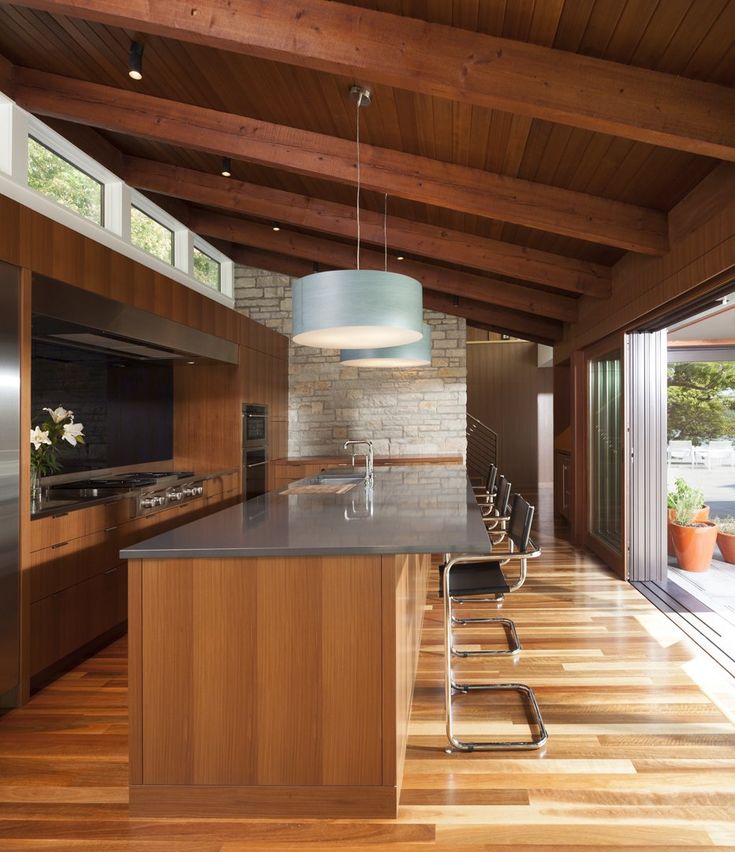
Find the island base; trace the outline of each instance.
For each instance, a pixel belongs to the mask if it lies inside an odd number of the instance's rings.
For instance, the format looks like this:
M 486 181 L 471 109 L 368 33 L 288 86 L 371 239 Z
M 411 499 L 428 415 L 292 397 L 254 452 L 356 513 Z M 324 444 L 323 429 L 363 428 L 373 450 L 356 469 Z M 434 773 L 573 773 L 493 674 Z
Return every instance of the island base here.
M 430 564 L 429 554 L 318 556 L 134 560 L 129 563 L 130 754 L 130 813 L 142 817 L 395 817 L 400 786 Z

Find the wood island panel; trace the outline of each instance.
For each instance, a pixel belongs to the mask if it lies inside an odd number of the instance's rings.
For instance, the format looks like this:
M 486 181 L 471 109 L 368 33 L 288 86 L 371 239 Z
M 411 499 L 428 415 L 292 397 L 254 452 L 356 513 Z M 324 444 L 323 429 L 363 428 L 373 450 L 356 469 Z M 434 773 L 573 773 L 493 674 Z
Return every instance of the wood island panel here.
M 395 816 L 425 598 L 429 555 L 395 556 L 364 555 L 220 559 L 143 560 L 135 563 L 130 590 L 131 718 L 131 814 L 142 816 L 189 815 Z

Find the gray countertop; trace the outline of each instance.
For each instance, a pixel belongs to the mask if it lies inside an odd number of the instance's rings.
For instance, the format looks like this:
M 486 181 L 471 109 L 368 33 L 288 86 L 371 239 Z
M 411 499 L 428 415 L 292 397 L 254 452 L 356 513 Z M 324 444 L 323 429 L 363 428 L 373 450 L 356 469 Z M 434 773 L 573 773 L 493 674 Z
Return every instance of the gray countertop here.
M 304 494 L 288 496 L 273 492 L 226 509 L 124 549 L 120 556 L 127 559 L 217 558 L 269 556 L 464 552 L 481 554 L 489 549 L 488 536 L 464 467 L 460 465 L 426 466 L 395 466 L 377 468 L 372 489 L 360 483 L 346 494 Z M 299 482 L 305 484 L 313 483 L 315 476 Z

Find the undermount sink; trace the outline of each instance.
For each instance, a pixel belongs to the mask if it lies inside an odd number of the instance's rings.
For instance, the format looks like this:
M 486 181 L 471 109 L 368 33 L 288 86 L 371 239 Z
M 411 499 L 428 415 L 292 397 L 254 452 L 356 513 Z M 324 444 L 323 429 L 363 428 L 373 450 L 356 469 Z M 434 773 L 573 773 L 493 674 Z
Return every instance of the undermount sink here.
M 331 474 L 327 472 L 315 476 L 309 481 L 315 484 L 332 484 L 337 485 L 356 484 L 365 480 L 364 474 L 351 474 L 337 473 Z

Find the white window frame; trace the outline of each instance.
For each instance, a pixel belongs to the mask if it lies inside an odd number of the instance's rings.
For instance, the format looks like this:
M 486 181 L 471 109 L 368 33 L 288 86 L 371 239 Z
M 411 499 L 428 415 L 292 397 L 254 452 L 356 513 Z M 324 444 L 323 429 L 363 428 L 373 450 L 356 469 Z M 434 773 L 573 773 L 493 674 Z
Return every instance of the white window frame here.
M 116 217 L 114 211 L 117 199 L 110 192 L 112 184 L 122 182 L 115 175 L 95 160 L 70 143 L 59 134 L 32 115 L 28 115 L 27 136 L 32 137 L 56 155 L 68 162 L 75 168 L 82 172 L 101 184 L 102 192 L 102 221 L 98 223 L 87 220 L 101 227 L 113 230 L 108 224 L 108 218 L 114 221 Z M 45 193 L 39 193 L 61 207 L 77 215 L 75 211 L 57 201 L 52 196 Z M 27 171 L 28 143 L 26 138 L 26 149 L 25 178 L 27 186 Z
M 234 262 L 143 195 L 130 187 L 120 178 L 38 119 L 15 104 L 11 99 L 0 93 L 0 193 L 79 233 L 220 303 L 234 308 Z M 103 224 L 98 224 L 82 216 L 49 196 L 28 186 L 28 139 L 29 135 L 78 168 L 103 184 Z M 174 261 L 173 266 L 132 244 L 130 237 L 131 204 L 174 233 Z M 193 276 L 193 249 L 194 245 L 220 263 L 220 291 L 200 282 Z
M 142 194 L 134 189 L 130 191 L 130 206 L 128 210 L 128 218 L 132 217 L 132 207 L 136 208 L 172 233 L 172 258 L 170 262 L 152 255 L 162 262 L 178 268 L 185 272 L 189 271 L 181 261 L 181 252 L 182 234 L 188 230 L 184 225 L 161 209 Z M 140 250 L 148 254 L 144 249 Z
M 234 262 L 228 257 L 198 235 L 193 235 L 192 248 L 192 276 L 193 274 L 193 248 L 197 249 L 217 262 L 220 266 L 220 292 L 230 296 L 233 296 L 234 268 Z

